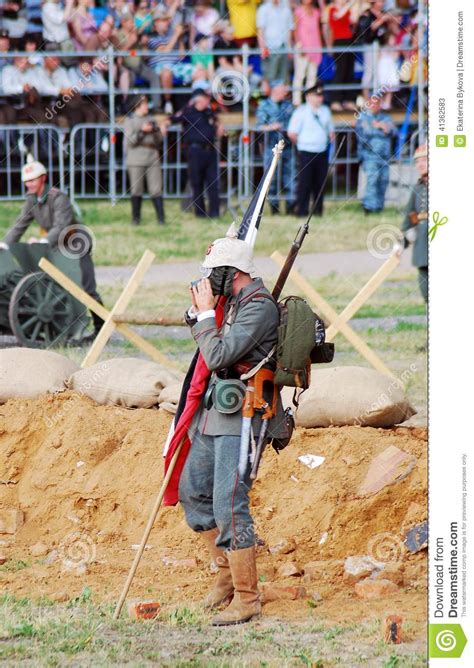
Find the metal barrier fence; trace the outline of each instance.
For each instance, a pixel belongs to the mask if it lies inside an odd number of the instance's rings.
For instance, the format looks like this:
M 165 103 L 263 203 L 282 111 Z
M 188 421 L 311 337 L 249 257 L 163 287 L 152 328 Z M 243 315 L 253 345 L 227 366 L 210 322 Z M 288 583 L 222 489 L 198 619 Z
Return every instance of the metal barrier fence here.
M 20 179 L 21 170 L 26 161 L 27 152 L 31 152 L 44 163 L 54 183 L 61 189 L 66 189 L 64 162 L 64 131 L 54 125 L 21 125 L 17 126 L 5 125 L 0 125 L 0 200 L 9 200 L 23 198 L 25 194 L 24 185 Z
M 97 199 L 109 199 L 113 202 L 129 197 L 124 131 L 123 126 L 106 124 L 81 124 L 73 127 L 66 143 L 66 130 L 51 126 L 0 126 L 0 200 L 24 199 L 25 190 L 20 178 L 22 167 L 25 163 L 27 148 L 44 161 L 55 185 L 68 192 L 72 200 Z M 263 171 L 265 159 L 275 142 L 275 133 L 263 132 L 254 127 L 245 130 L 240 126 L 227 127 L 227 134 L 217 142 L 219 190 L 227 208 L 244 204 L 251 197 Z M 171 126 L 163 139 L 162 154 L 163 192 L 165 199 L 187 199 L 190 195 L 186 155 L 181 126 Z M 327 187 L 327 199 L 346 200 L 357 194 L 358 164 L 355 129 L 347 125 L 338 125 L 336 129 L 336 144 L 345 139 L 345 144 L 338 158 Z M 279 194 L 278 199 L 293 201 L 298 177 L 298 161 L 295 147 L 291 145 L 279 165 L 275 177 L 275 189 Z M 398 165 L 400 174 L 412 159 L 419 133 L 414 127 L 398 161 L 394 159 L 393 164 Z M 400 189 L 407 187 L 400 178 Z

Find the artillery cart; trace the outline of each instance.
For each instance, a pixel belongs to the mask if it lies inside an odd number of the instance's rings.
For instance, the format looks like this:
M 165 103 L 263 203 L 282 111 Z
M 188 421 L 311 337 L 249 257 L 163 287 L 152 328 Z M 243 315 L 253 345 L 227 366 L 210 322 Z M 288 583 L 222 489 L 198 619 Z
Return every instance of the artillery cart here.
M 90 320 L 86 307 L 73 297 L 38 267 L 38 263 L 44 256 L 77 284 L 82 285 L 80 264 L 78 259 L 42 243 L 19 243 L 11 243 L 8 250 L 0 249 L 0 334 L 13 334 L 20 346 L 39 348 L 48 348 L 69 343 L 80 343 Z

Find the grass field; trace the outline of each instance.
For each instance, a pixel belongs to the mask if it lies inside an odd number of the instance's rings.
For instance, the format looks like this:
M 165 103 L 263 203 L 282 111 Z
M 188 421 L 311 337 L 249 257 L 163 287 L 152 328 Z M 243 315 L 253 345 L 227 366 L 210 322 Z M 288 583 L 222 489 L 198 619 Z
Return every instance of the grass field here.
M 174 201 L 166 202 L 167 225 L 157 226 L 153 208 L 150 202 L 144 202 L 142 225 L 133 228 L 130 223 L 130 203 L 122 201 L 113 206 L 108 202 L 86 202 L 80 203 L 84 224 L 92 231 L 96 241 L 94 256 L 96 265 L 114 265 L 135 264 L 146 248 L 156 253 L 158 263 L 200 258 L 212 239 L 224 235 L 233 218 L 229 212 L 217 220 L 196 219 L 190 213 L 181 211 L 179 203 Z M 323 218 L 313 218 L 310 234 L 305 241 L 304 252 L 320 252 L 367 248 L 367 234 L 376 225 L 387 224 L 399 227 L 403 217 L 395 207 L 389 207 L 376 217 L 365 217 L 358 202 L 328 202 Z M 277 248 L 286 253 L 301 223 L 301 218 L 281 216 L 265 216 L 262 232 L 258 237 L 255 251 L 256 255 L 268 255 Z M 19 214 L 21 202 L 0 204 L 0 239 Z M 29 236 L 38 236 L 33 225 L 22 240 L 27 240 Z
M 85 589 L 80 597 L 64 605 L 58 605 L 47 599 L 38 602 L 6 596 L 0 597 L 0 661 L 10 665 L 59 666 L 91 666 L 98 667 L 115 665 L 140 666 L 158 665 L 177 668 L 245 666 L 309 666 L 316 668 L 341 665 L 350 666 L 377 666 L 381 668 L 416 668 L 426 665 L 424 642 L 410 640 L 400 645 L 387 645 L 379 639 L 382 620 L 371 620 L 362 624 L 328 625 L 318 618 L 317 609 L 308 608 L 308 621 L 290 624 L 277 620 L 266 620 L 247 625 L 219 630 L 208 626 L 209 617 L 195 608 L 170 608 L 162 613 L 157 621 L 133 623 L 127 620 L 112 621 L 112 605 L 94 604 L 91 590 Z M 404 629 L 409 639 L 412 632 L 411 624 L 406 623 Z

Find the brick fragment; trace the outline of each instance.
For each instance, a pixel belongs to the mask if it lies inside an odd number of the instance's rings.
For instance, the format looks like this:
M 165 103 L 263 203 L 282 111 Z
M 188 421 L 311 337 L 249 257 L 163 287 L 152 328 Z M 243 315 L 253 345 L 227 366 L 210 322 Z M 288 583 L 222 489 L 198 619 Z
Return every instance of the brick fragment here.
M 23 525 L 24 519 L 24 512 L 17 508 L 9 508 L 7 509 L 0 510 L 0 534 L 15 534 L 19 528 Z
M 375 599 L 379 599 L 390 595 L 399 591 L 399 587 L 393 582 L 387 579 L 378 579 L 376 580 L 368 578 L 355 584 L 355 592 L 359 598 L 372 600 Z
M 293 586 L 281 585 L 271 582 L 267 583 L 260 584 L 261 597 L 262 603 L 266 603 L 279 600 L 293 600 L 305 598 L 307 594 L 305 586 Z

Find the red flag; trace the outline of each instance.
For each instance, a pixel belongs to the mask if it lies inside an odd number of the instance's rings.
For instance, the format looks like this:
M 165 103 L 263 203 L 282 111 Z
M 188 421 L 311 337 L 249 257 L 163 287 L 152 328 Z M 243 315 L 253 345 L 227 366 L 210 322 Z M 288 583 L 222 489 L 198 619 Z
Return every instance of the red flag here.
M 200 352 L 194 359 L 184 383 L 182 393 L 174 423 L 174 431 L 165 455 L 165 475 L 178 446 L 181 449 L 163 498 L 163 504 L 167 506 L 176 505 L 179 500 L 178 491 L 180 478 L 191 444 L 188 435 L 188 430 L 195 414 L 199 407 L 203 395 L 206 391 L 210 372 Z M 267 168 L 245 213 L 238 231 L 238 238 L 245 241 L 253 246 L 261 219 L 266 196 L 285 142 L 280 142 L 273 150 L 274 156 L 272 162 Z M 223 319 L 225 298 L 221 296 L 216 311 L 216 323 L 219 328 Z

